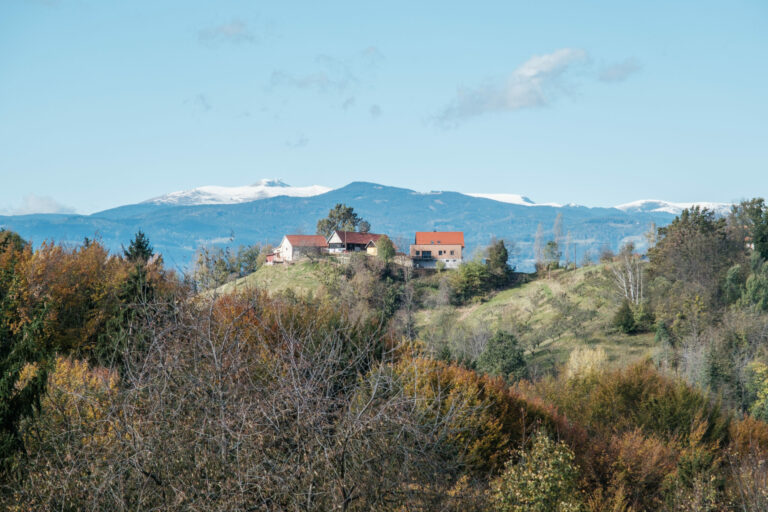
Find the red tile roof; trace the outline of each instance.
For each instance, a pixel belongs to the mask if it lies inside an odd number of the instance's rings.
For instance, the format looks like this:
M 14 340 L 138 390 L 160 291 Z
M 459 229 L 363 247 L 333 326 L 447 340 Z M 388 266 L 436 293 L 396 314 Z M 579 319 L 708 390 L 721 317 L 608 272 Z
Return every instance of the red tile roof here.
M 463 232 L 416 232 L 415 243 L 417 245 L 439 244 L 444 245 L 459 245 L 464 248 L 464 237 Z
M 328 244 L 326 239 L 321 235 L 286 235 L 286 238 L 292 246 L 297 247 L 327 247 Z
M 336 231 L 336 232 L 342 241 L 347 244 L 358 244 L 367 245 L 369 242 L 378 240 L 383 235 L 379 234 L 367 233 L 354 232 L 342 231 Z

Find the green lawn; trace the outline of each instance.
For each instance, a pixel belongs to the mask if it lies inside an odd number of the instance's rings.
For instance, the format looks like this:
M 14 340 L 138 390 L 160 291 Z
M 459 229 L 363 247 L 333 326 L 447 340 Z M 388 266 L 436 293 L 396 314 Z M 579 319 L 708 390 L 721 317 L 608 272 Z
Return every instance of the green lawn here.
M 307 261 L 294 264 L 281 264 L 269 266 L 263 266 L 255 272 L 247 276 L 226 284 L 215 290 L 219 295 L 254 288 L 263 289 L 271 293 L 281 292 L 291 289 L 299 295 L 305 295 L 310 292 L 316 293 L 322 285 L 324 272 L 328 270 L 328 266 L 335 264 L 328 262 L 311 262 Z

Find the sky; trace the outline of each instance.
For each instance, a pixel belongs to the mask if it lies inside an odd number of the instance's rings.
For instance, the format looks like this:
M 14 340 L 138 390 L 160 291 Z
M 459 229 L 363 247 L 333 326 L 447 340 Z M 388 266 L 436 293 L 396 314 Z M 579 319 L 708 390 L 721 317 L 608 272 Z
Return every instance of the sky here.
M 337 188 L 353 181 L 368 181 L 420 190 L 523 194 L 535 201 L 610 206 L 640 199 L 726 202 L 768 194 L 768 1 L 613 1 L 390 2 L 185 0 L 3 0 L 0 4 L 0 215 L 40 212 L 92 212 L 202 185 L 240 186 L 275 177 L 297 187 L 316 184 Z

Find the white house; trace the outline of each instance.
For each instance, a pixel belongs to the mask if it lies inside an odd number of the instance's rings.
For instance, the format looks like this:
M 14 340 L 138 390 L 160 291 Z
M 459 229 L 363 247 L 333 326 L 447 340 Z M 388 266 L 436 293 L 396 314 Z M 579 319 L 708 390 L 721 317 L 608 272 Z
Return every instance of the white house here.
M 273 263 L 286 262 L 292 262 L 307 256 L 319 254 L 328 248 L 328 243 L 323 235 L 285 235 L 280 244 L 274 251 Z

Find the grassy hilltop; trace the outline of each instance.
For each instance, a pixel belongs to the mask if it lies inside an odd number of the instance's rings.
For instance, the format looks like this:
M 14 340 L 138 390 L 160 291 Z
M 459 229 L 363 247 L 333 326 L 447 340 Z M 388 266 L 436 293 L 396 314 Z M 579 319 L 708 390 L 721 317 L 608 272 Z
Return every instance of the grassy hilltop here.
M 417 314 L 417 329 L 422 338 L 437 344 L 440 338 L 451 340 L 473 335 L 488 336 L 491 332 L 499 330 L 515 333 L 529 354 L 532 364 L 547 367 L 565 362 L 573 348 L 582 346 L 602 347 L 606 352 L 612 366 L 623 366 L 638 359 L 654 355 L 657 349 L 653 333 L 627 335 L 612 327 L 612 318 L 621 302 L 604 274 L 603 266 L 591 266 L 571 271 L 560 270 L 515 287 L 497 292 L 484 301 L 456 307 L 448 305 L 422 310 Z
M 576 347 L 601 347 L 606 351 L 610 365 L 620 367 L 639 359 L 655 355 L 658 350 L 653 333 L 625 334 L 612 327 L 612 317 L 621 303 L 611 284 L 605 276 L 602 264 L 572 270 L 558 270 L 520 285 L 493 293 L 473 303 L 457 306 L 447 304 L 434 306 L 432 295 L 436 294 L 440 281 L 450 279 L 451 271 L 414 279 L 415 288 L 422 290 L 420 306 L 415 315 L 416 335 L 439 353 L 442 343 L 459 344 L 471 333 L 486 339 L 492 332 L 500 330 L 514 333 L 526 348 L 532 364 L 547 368 L 566 362 L 571 351 Z M 262 289 L 274 294 L 291 290 L 298 295 L 317 294 L 325 291 L 329 273 L 338 265 L 328 260 L 287 265 L 264 266 L 254 273 L 219 287 L 216 293 L 224 294 L 251 289 Z M 461 352 L 461 347 L 454 346 L 452 350 Z

